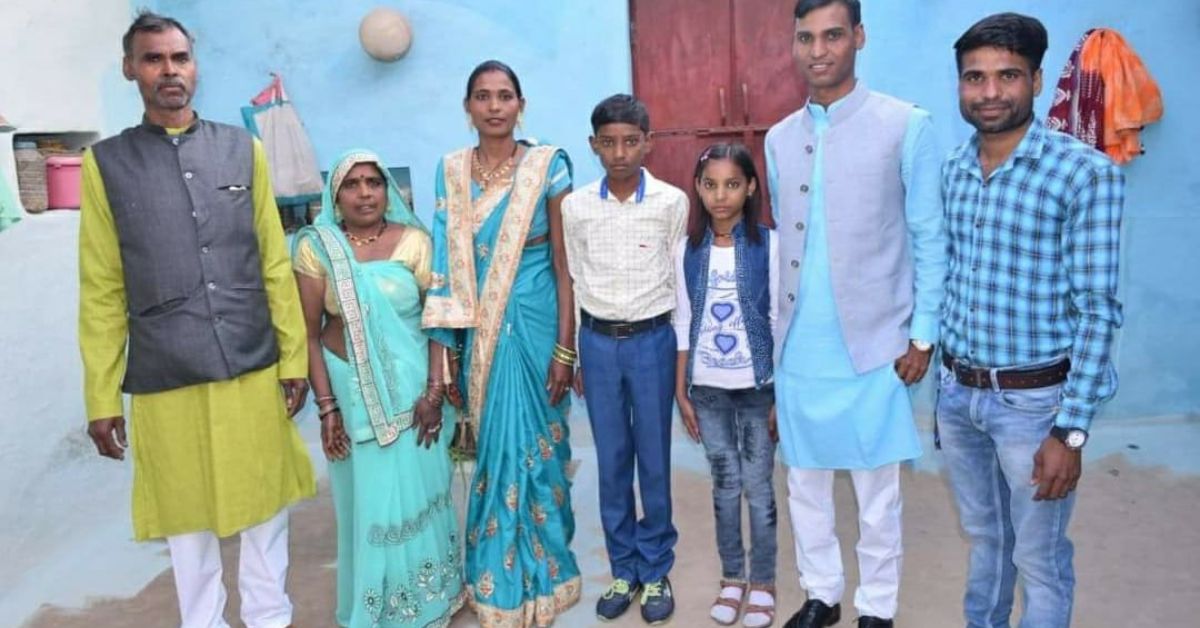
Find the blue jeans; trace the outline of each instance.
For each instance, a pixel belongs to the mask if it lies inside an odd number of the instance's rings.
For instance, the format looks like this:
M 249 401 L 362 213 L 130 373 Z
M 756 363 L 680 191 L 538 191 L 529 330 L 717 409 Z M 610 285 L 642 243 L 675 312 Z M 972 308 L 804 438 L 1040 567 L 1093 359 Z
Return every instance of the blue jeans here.
M 960 385 L 947 368 L 941 366 L 937 424 L 950 483 L 957 502 L 963 528 L 971 544 L 964 608 L 968 628 L 1009 627 L 1017 575 L 1021 575 L 1023 600 L 1021 628 L 1066 628 L 1070 625 L 1075 579 L 1072 563 L 1073 547 L 1066 533 L 1074 501 L 1074 491 L 1062 500 L 1032 501 L 1038 486 L 1030 484 L 1034 466 L 1033 458 L 1053 424 L 1062 395 L 1061 385 L 1025 390 L 977 389 Z
M 676 364 L 676 340 L 673 328 L 668 324 L 624 338 L 613 338 L 584 327 L 579 332 L 579 351 L 584 383 L 584 393 L 597 456 L 600 514 L 613 577 L 636 583 L 654 582 L 669 574 L 675 560 L 674 548 L 678 535 L 672 521 L 670 473 L 671 436 Z M 635 466 L 643 514 L 638 520 L 633 490 Z
M 755 584 L 773 584 L 775 580 L 777 539 L 777 514 L 773 481 L 774 460 L 776 447 L 769 434 L 768 423 L 769 412 L 774 403 L 774 388 L 769 385 L 760 389 L 729 390 L 703 386 L 692 386 L 689 395 L 696 413 L 702 440 L 710 466 L 718 551 L 722 564 L 722 578 L 729 580 L 746 580 L 745 555 L 741 530 L 742 495 L 745 495 L 749 510 L 751 553 L 749 581 Z

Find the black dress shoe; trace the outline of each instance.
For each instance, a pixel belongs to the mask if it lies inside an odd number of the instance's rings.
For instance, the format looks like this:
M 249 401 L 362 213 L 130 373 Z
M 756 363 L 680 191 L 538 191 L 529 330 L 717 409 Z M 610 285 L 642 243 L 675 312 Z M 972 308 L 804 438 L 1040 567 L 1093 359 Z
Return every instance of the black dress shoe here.
M 784 624 L 784 628 L 824 628 L 836 624 L 840 619 L 841 612 L 840 603 L 830 606 L 818 599 L 810 599 Z
M 860 616 L 858 620 L 858 628 L 893 628 L 894 624 L 892 619 L 884 619 L 872 616 Z

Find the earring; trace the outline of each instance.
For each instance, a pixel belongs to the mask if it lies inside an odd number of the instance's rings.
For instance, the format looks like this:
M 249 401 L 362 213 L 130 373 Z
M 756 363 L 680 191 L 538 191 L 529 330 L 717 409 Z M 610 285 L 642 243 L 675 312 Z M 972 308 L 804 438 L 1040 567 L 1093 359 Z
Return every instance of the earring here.
M 523 120 L 524 116 L 523 111 L 518 114 L 517 122 L 516 126 L 518 130 L 523 130 Z

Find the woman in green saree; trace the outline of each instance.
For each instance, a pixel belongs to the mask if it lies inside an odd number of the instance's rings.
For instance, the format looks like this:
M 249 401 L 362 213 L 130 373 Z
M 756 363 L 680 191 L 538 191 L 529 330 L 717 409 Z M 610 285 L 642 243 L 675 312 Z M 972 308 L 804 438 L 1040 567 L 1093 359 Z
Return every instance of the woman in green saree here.
M 545 626 L 580 598 L 580 572 L 569 546 L 574 530 L 567 465 L 570 459 L 567 424 L 568 392 L 574 372 L 574 309 L 562 235 L 560 205 L 571 186 L 570 161 L 561 149 L 515 140 L 513 133 L 524 104 L 518 79 L 508 66 L 491 60 L 477 67 L 469 78 L 464 106 L 479 134 L 479 145 L 446 155 L 437 167 L 433 273 L 422 322 L 431 336 L 430 373 L 443 373 L 443 346 L 461 354 L 463 402 L 467 420 L 478 427 L 477 462 L 468 497 L 465 574 L 473 606 L 483 627 Z M 435 430 L 447 389 L 437 376 L 430 383 L 417 415 L 423 429 Z
M 461 541 L 450 496 L 451 472 L 446 439 L 419 443 L 412 412 L 426 378 L 427 339 L 420 327 L 423 293 L 429 282 L 431 245 L 429 233 L 400 198 L 397 186 L 376 154 L 357 149 L 342 156 L 333 166 L 323 193 L 322 210 L 312 226 L 300 230 L 294 244 L 293 261 L 308 329 L 310 382 L 318 403 L 323 448 L 327 458 L 337 524 L 337 624 L 349 628 L 391 626 L 445 626 L 463 601 Z

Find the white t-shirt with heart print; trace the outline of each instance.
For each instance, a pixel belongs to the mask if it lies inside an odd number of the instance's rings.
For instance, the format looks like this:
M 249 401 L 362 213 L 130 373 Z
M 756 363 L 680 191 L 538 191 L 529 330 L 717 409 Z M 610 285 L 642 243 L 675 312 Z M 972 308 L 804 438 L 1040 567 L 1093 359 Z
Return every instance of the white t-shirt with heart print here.
M 736 280 L 734 247 L 711 246 L 705 302 L 693 357 L 692 384 L 731 390 L 753 388 L 755 384 L 752 357 L 741 309 Z M 692 311 L 683 272 L 683 255 L 687 245 L 685 238 L 676 249 L 676 282 L 677 304 L 673 320 L 679 352 L 688 350 Z M 776 287 L 777 241 L 775 232 L 769 232 L 769 276 L 766 280 L 770 282 L 770 322 L 773 331 L 777 314 Z

